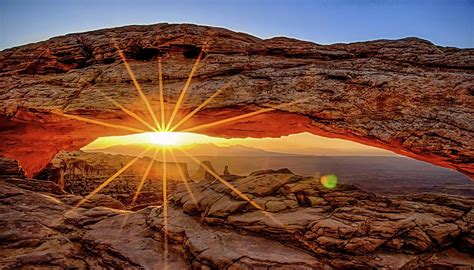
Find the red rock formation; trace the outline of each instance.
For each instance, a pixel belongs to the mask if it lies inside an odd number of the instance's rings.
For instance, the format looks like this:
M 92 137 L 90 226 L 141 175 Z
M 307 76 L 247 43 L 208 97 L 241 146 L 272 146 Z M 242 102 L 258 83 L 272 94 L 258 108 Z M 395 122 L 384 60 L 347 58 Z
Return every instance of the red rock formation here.
M 320 135 L 345 139 L 390 150 L 408 156 L 458 170 L 470 176 L 474 175 L 474 137 L 473 132 L 474 114 L 472 92 L 474 81 L 474 50 L 440 47 L 419 39 L 384 40 L 347 44 L 322 45 L 285 38 L 261 39 L 245 34 L 232 32 L 224 29 L 191 25 L 158 24 L 147 26 L 131 26 L 69 35 L 6 50 L 0 52 L 0 149 L 2 155 L 18 159 L 29 176 L 39 171 L 59 150 L 76 150 L 99 136 L 124 134 L 124 132 L 65 119 L 49 112 L 55 110 L 113 122 L 131 124 L 132 120 L 102 96 L 100 91 L 140 115 L 146 115 L 146 109 L 140 101 L 112 43 L 112 38 L 122 48 L 153 107 L 158 108 L 158 87 L 157 56 L 163 56 L 166 106 L 172 108 L 194 61 L 201 48 L 206 47 L 205 55 L 183 105 L 182 113 L 196 107 L 228 80 L 229 84 L 224 92 L 194 119 L 188 126 L 211 121 L 273 105 L 299 100 L 303 102 L 269 113 L 200 132 L 220 136 L 247 137 L 279 136 L 305 131 Z
M 81 197 L 54 192 L 56 185 L 50 182 L 12 178 L 11 169 L 2 177 L 2 167 L 14 168 L 14 163 L 0 160 L 0 269 L 36 269 L 40 267 L 47 269 L 164 269 L 165 262 L 170 269 L 470 269 L 474 262 L 474 199 L 425 193 L 404 197 L 379 197 L 349 185 L 340 185 L 333 189 L 325 189 L 317 178 L 294 175 L 287 169 L 255 172 L 246 177 L 237 177 L 231 183 L 267 211 L 258 210 L 226 187 L 219 181 L 206 180 L 188 185 L 195 197 L 190 196 L 184 184 L 180 185 L 171 197 L 166 220 L 162 206 L 152 206 L 136 212 L 110 209 L 114 207 L 123 208 L 121 204 L 105 195 L 90 204 L 77 208 L 72 207 Z M 166 254 L 163 241 L 166 232 L 169 245 Z M 31 184 L 40 181 L 43 185 Z

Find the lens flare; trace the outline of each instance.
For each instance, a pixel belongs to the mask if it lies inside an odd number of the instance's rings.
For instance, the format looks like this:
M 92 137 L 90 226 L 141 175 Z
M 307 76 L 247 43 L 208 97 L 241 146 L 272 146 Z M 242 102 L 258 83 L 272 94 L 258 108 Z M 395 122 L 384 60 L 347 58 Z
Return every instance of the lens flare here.
M 336 188 L 338 180 L 337 176 L 334 174 L 326 174 L 328 175 L 323 175 L 320 179 L 321 184 L 325 187 L 329 189 L 333 189 Z

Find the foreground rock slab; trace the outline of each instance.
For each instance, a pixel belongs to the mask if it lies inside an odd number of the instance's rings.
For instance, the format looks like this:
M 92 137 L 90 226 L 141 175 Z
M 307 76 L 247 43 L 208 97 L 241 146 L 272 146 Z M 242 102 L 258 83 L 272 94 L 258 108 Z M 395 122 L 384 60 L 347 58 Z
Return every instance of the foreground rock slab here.
M 312 252 L 322 263 L 337 268 L 374 268 L 386 267 L 392 269 L 398 269 L 412 265 L 436 265 L 432 258 L 443 258 L 445 265 L 472 264 L 474 258 L 468 255 L 474 251 L 474 208 L 474 199 L 461 197 L 427 194 L 399 197 L 379 197 L 348 185 L 341 185 L 335 189 L 328 189 L 322 186 L 317 178 L 297 176 L 286 169 L 281 170 L 256 172 L 246 177 L 227 179 L 230 183 L 267 211 L 258 210 L 219 181 L 205 181 L 190 184 L 191 194 L 183 187 L 178 188 L 173 198 L 175 204 L 180 205 L 185 213 L 198 217 L 206 223 L 239 231 L 244 230 Z
M 183 186 L 178 186 L 166 211 L 162 206 L 151 206 L 136 212 L 97 206 L 91 201 L 86 208 L 73 208 L 69 195 L 56 191 L 58 186 L 53 183 L 22 178 L 3 177 L 0 182 L 0 268 L 9 269 L 53 268 L 66 269 L 194 269 L 434 269 L 470 269 L 474 263 L 474 218 L 474 199 L 431 194 L 394 198 L 379 197 L 350 186 L 340 186 L 333 190 L 325 189 L 314 178 L 298 176 L 286 170 L 256 172 L 246 177 L 232 177 L 229 181 L 258 203 L 265 206 L 266 211 L 258 210 L 213 179 L 190 184 L 192 197 Z M 33 189 L 35 181 L 44 183 L 37 192 Z

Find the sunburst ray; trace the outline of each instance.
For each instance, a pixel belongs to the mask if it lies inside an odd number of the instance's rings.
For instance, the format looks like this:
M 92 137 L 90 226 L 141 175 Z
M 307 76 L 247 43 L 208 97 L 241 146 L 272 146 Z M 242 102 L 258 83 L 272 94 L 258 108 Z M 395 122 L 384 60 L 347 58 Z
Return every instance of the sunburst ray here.
M 162 64 L 161 57 L 159 57 L 158 61 L 159 81 L 159 89 L 160 109 L 160 116 L 161 124 L 160 124 L 162 128 L 165 126 L 166 122 L 165 116 L 164 99 L 163 79 L 162 68 Z
M 163 148 L 162 155 L 162 164 L 163 168 L 162 171 L 162 176 L 163 180 L 162 183 L 163 205 L 163 226 L 164 234 L 163 238 L 164 250 L 164 259 L 165 269 L 167 269 L 168 261 L 168 208 L 167 187 L 167 165 L 166 152 L 166 148 Z
M 157 132 L 158 132 L 158 130 L 147 122 L 142 118 L 135 113 L 131 111 L 126 108 L 110 97 L 109 97 L 99 90 L 97 90 L 103 97 L 127 114 L 141 123 L 151 130 Z
M 192 200 L 195 205 L 198 206 L 197 200 L 194 195 L 194 194 L 191 189 L 189 185 L 188 180 L 182 171 L 178 168 L 178 170 L 186 189 Z M 178 163 L 177 159 L 173 151 L 170 151 L 170 156 L 172 157 L 173 163 L 174 161 L 177 165 Z
M 225 90 L 230 83 L 231 82 L 227 82 L 224 86 L 221 87 L 206 100 L 191 112 L 180 120 L 179 122 L 170 129 L 171 132 L 175 130 L 185 123 L 187 121 L 203 108 L 209 103 L 223 91 Z
M 159 123 L 153 110 L 146 96 L 143 92 L 140 85 L 137 80 L 133 72 L 124 55 L 122 51 L 116 43 L 113 44 L 116 48 L 130 77 L 131 77 L 133 83 L 140 97 L 144 103 L 157 128 L 157 129 L 162 130 L 162 128 Z
M 240 197 L 250 203 L 251 205 L 260 210 L 261 210 L 265 209 L 259 205 L 259 204 L 252 200 L 246 195 L 239 190 L 227 181 L 225 180 L 212 170 L 206 165 L 202 163 L 196 158 L 188 153 L 186 150 L 178 148 L 178 150 L 179 150 L 191 159 L 199 165 L 197 166 L 202 166 L 206 171 L 232 191 Z
M 120 125 L 117 124 L 113 124 L 93 119 L 86 118 L 76 115 L 66 114 L 62 112 L 56 111 L 51 111 L 51 113 L 68 118 L 88 123 L 102 126 L 117 129 L 123 130 L 140 133 L 147 132 L 146 130 Z
M 151 146 L 147 148 L 137 156 L 130 161 L 109 178 L 106 180 L 93 191 L 76 204 L 75 207 L 79 207 L 88 200 L 92 197 L 99 192 L 114 180 L 124 172 L 137 161 L 147 152 L 151 149 Z
M 262 109 L 252 112 L 241 115 L 220 120 L 213 122 L 208 123 L 199 125 L 182 130 L 180 131 L 185 132 L 190 132 L 204 129 L 213 127 L 232 122 L 247 118 L 268 112 L 274 111 L 282 108 L 285 107 L 293 105 L 299 102 L 301 102 L 301 100 L 297 100 L 299 101 L 294 101 L 289 103 L 281 104 L 274 107 Z
M 137 199 L 149 174 L 158 154 L 160 150 L 161 149 L 157 147 L 154 152 L 153 156 L 146 169 L 141 179 L 133 198 L 132 197 L 131 208 L 133 208 L 134 207 Z
M 173 123 L 175 117 L 180 108 L 185 96 L 193 77 L 201 60 L 203 53 L 203 52 L 202 48 L 193 66 L 186 82 L 180 93 L 179 97 L 172 113 L 165 128 L 165 131 L 168 131 Z

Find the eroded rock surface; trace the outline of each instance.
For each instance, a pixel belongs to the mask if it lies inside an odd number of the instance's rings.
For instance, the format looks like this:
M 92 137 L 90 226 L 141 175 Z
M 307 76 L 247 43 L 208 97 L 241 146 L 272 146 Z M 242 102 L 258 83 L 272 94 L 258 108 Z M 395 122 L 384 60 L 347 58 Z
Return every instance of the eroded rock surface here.
M 454 196 L 448 197 L 431 194 L 425 194 L 418 196 L 406 196 L 401 199 L 376 196 L 349 185 L 341 185 L 333 190 L 324 188 L 316 178 L 296 176 L 286 169 L 275 171 L 266 171 L 256 172 L 246 177 L 228 181 L 260 205 L 267 213 L 257 210 L 218 181 L 205 181 L 189 185 L 195 198 L 182 188 L 177 190 L 174 200 L 186 213 L 199 216 L 207 223 L 255 232 L 312 251 L 320 256 L 333 259 L 325 260 L 329 265 L 340 267 L 382 267 L 388 264 L 396 268 L 417 259 L 420 254 L 443 252 L 452 247 L 472 253 L 473 227 L 472 219 L 474 200 Z M 401 265 L 392 264 L 397 262 Z
M 382 40 L 347 44 L 321 45 L 282 37 L 265 40 L 219 28 L 191 25 L 158 24 L 146 26 L 131 26 L 101 30 L 58 37 L 46 41 L 0 51 L 0 150 L 4 155 L 20 160 L 29 177 L 41 170 L 59 150 L 77 150 L 99 136 L 124 134 L 128 132 L 83 123 L 53 115 L 50 111 L 59 111 L 143 129 L 147 129 L 124 113 L 103 96 L 111 98 L 152 122 L 137 94 L 114 46 L 113 41 L 123 50 L 153 108 L 159 108 L 157 58 L 162 57 L 164 70 L 166 109 L 171 110 L 195 59 L 203 47 L 205 53 L 182 108 L 181 114 L 195 108 L 219 88 L 227 83 L 223 92 L 183 128 L 256 110 L 260 108 L 296 101 L 300 102 L 268 113 L 225 125 L 198 131 L 207 134 L 238 137 L 260 137 L 277 136 L 306 131 L 325 136 L 341 138 L 391 150 L 401 154 L 455 169 L 471 176 L 474 172 L 473 157 L 474 101 L 472 95 L 474 80 L 474 50 L 440 47 L 421 39 Z
M 378 197 L 351 186 L 340 186 L 332 190 L 325 189 L 313 178 L 297 176 L 286 170 L 256 172 L 246 177 L 234 178 L 230 182 L 268 211 L 264 213 L 229 191 L 219 181 L 209 180 L 190 184 L 194 198 L 181 185 L 176 191 L 167 210 L 165 227 L 164 207 L 154 206 L 134 212 L 103 207 L 75 208 L 68 204 L 67 195 L 22 188 L 20 183 L 34 180 L 6 178 L 0 179 L 0 268 L 35 268 L 117 269 L 162 269 L 167 265 L 169 269 L 378 269 L 469 269 L 474 263 L 473 250 L 474 199 L 428 194 L 398 198 Z M 165 250 L 164 239 L 169 243 Z
M 91 153 L 80 151 L 68 152 L 64 151 L 60 151 L 42 171 L 38 174 L 38 178 L 54 182 L 60 186 L 66 191 L 76 195 L 85 196 L 89 194 L 103 182 L 125 166 L 130 162 L 134 163 L 129 167 L 101 192 L 110 196 L 131 207 L 137 207 L 142 208 L 151 204 L 161 204 L 162 200 L 162 181 L 163 167 L 162 162 L 155 161 L 142 186 L 140 194 L 132 206 L 132 199 L 135 194 L 145 172 L 151 161 L 151 158 L 145 157 L 138 158 L 133 162 L 136 157 L 124 155 L 115 155 L 103 153 Z M 189 175 L 186 163 L 167 162 L 167 170 L 168 188 L 173 191 L 177 181 L 184 177 L 189 178 Z

